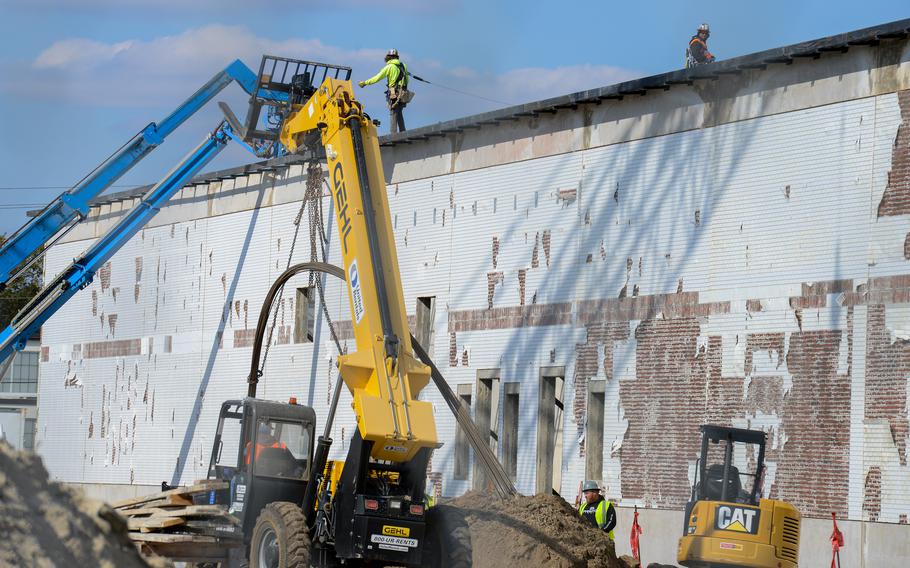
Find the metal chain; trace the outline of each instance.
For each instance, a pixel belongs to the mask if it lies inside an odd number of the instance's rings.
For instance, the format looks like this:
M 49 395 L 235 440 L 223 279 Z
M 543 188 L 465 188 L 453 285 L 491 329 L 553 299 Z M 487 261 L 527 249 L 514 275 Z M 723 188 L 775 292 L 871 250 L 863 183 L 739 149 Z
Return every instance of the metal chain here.
M 310 200 L 309 219 L 311 254 L 311 262 L 320 260 L 317 256 L 317 249 L 321 252 L 321 262 L 327 262 L 327 237 L 325 229 L 320 190 L 323 184 L 328 188 L 322 173 L 321 163 L 313 162 L 310 167 L 314 173 L 313 178 L 320 181 L 313 183 L 311 188 L 308 177 L 308 191 Z M 319 293 L 320 303 L 323 315 L 326 320 L 331 335 L 339 354 L 344 353 L 333 322 L 327 308 L 321 273 L 317 275 L 311 271 L 309 278 L 311 287 L 314 279 Z M 317 236 L 319 243 L 319 247 L 317 247 Z
M 322 257 L 321 261 L 326 262 L 326 240 L 322 211 L 320 190 L 324 182 L 321 163 L 315 160 L 309 163 L 307 170 L 307 178 L 304 198 L 294 221 L 295 229 L 286 265 L 286 269 L 290 267 L 293 260 L 293 256 L 304 211 L 309 203 L 309 211 L 310 261 L 319 261 L 319 251 Z M 339 353 L 344 353 L 326 305 L 321 275 L 317 276 L 315 272 L 309 271 L 308 287 L 312 288 L 315 281 L 323 314 L 328 324 L 330 332 Z M 275 306 L 272 318 L 259 372 L 260 377 L 264 372 L 278 316 L 280 302 Z M 283 297 L 285 285 L 282 285 L 277 297 Z M 318 238 L 320 246 L 316 247 Z
M 259 371 L 259 376 L 263 375 L 272 342 L 273 335 L 277 322 L 278 313 L 281 302 L 275 303 L 275 305 L 271 324 L 261 360 L 261 365 Z M 291 242 L 291 245 L 285 270 L 290 267 L 293 260 L 293 256 L 300 227 L 300 223 L 307 201 L 303 200 L 293 223 L 295 226 L 294 236 Z M 283 299 L 285 285 L 282 286 L 277 296 Z

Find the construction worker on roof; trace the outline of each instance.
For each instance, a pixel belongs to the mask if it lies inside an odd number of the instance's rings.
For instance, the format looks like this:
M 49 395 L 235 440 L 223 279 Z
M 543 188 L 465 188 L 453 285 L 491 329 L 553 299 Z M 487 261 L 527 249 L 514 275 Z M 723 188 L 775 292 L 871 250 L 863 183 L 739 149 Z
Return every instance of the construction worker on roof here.
M 710 35 L 710 30 L 707 23 L 702 23 L 698 28 L 696 34 L 690 40 L 686 53 L 686 69 L 694 66 L 713 62 L 716 58 L 708 50 L 707 41 Z
M 614 538 L 614 529 L 617 521 L 615 508 L 612 503 L 604 498 L 601 494 L 600 488 L 597 482 L 593 480 L 586 480 L 583 484 L 582 489 L 584 498 L 578 510 L 581 517 L 593 526 L 599 528 L 608 534 L 612 541 Z
M 390 133 L 402 132 L 406 131 L 403 115 L 403 109 L 413 97 L 413 93 L 408 90 L 409 76 L 406 65 L 402 62 L 396 49 L 390 49 L 385 56 L 385 66 L 373 77 L 357 84 L 361 87 L 377 83 L 384 77 L 387 81 L 386 99 L 390 113 Z

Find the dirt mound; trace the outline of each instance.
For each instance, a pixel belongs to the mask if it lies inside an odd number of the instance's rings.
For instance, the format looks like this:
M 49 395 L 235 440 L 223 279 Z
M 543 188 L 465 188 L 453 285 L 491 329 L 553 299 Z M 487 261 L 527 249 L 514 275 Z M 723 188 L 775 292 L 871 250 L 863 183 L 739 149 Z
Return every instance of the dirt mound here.
M 505 501 L 486 494 L 471 492 L 447 503 L 462 510 L 471 531 L 474 568 L 514 566 L 543 566 L 559 568 L 620 568 L 624 566 L 616 557 L 613 543 L 606 534 L 582 521 L 577 512 L 561 498 L 554 496 L 519 496 Z
M 126 535 L 126 522 L 106 504 L 86 498 L 78 491 L 48 480 L 48 475 L 39 457 L 30 453 L 17 451 L 5 442 L 0 441 L 0 557 L 0 566 L 56 567 L 61 566 L 76 566 L 112 568 L 146 568 L 150 566 L 138 553 Z M 161 567 L 169 564 L 157 562 L 151 566 Z

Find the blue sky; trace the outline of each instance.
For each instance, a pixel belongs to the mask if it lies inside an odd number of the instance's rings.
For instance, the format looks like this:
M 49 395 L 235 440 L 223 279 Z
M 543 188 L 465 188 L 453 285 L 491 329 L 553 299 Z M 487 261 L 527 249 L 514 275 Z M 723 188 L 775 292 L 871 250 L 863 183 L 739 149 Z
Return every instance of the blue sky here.
M 0 233 L 14 230 L 25 221 L 25 207 L 43 205 L 85 174 L 146 124 L 160 119 L 221 68 L 238 56 L 255 69 L 262 52 L 353 66 L 355 81 L 370 76 L 381 66 L 384 50 L 397 47 L 413 72 L 436 82 L 500 101 L 522 103 L 682 67 L 685 44 L 700 21 L 712 24 L 711 50 L 721 59 L 910 17 L 908 1 L 768 0 L 764 2 L 655 0 L 649 2 L 433 0 L 0 0 L 5 30 L 0 39 Z M 162 176 L 217 123 L 221 115 L 212 102 L 118 183 L 123 186 L 152 183 Z M 491 109 L 503 105 L 420 84 L 406 115 L 409 128 Z M 231 146 L 209 166 L 214 170 L 250 161 L 253 157 Z M 385 118 L 381 86 L 359 92 L 373 115 Z M 246 106 L 239 87 L 231 86 L 219 97 L 241 112 Z

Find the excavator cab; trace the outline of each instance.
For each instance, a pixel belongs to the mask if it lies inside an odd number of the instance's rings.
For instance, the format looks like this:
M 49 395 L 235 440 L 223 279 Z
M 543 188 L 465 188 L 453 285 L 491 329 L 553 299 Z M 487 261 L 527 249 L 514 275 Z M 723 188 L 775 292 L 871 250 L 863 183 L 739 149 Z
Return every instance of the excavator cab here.
M 224 504 L 239 521 L 246 543 L 250 540 L 257 519 L 264 506 L 277 501 L 301 503 L 311 471 L 315 421 L 315 414 L 312 408 L 296 404 L 293 400 L 288 404 L 248 397 L 241 400 L 229 400 L 222 404 L 210 459 L 208 478 L 230 482 L 230 488 L 208 494 L 208 504 Z
M 692 490 L 692 503 L 699 500 L 739 502 L 757 506 L 760 494 L 765 452 L 766 436 L 763 431 L 750 430 L 709 425 L 701 426 L 702 436 L 701 456 L 696 465 L 696 478 Z
M 783 501 L 761 498 L 766 440 L 766 432 L 705 424 L 701 428 L 702 436 L 701 453 L 696 465 L 690 500 L 686 505 L 683 535 L 679 542 L 677 561 L 681 564 L 693 568 L 747 567 L 795 568 L 798 557 L 800 514 L 793 506 Z

